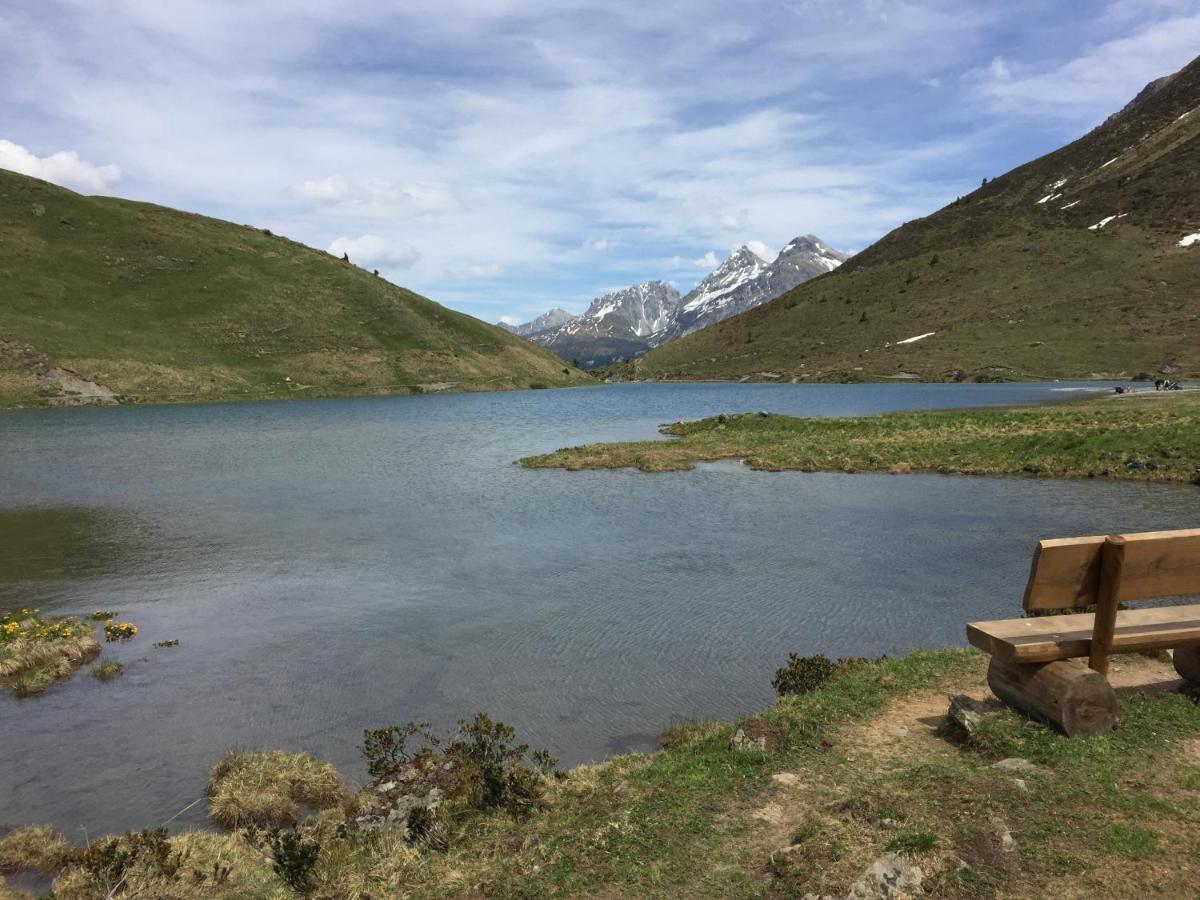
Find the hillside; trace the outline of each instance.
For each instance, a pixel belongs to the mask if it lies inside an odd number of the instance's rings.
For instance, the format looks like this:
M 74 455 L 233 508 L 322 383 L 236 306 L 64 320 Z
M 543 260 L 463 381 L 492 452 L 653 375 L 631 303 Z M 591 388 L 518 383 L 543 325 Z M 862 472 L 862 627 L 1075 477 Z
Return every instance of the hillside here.
M 261 230 L 140 202 L 83 196 L 35 179 L 0 169 L 0 405 L 116 398 L 132 401 L 212 400 L 384 393 L 454 388 L 473 390 L 588 383 L 588 379 L 547 352 L 504 331 L 444 307 L 330 255 Z
M 617 377 L 787 380 L 926 379 L 1001 379 L 1110 376 L 1129 379 L 1140 373 L 1200 374 L 1200 315 L 1194 290 L 1200 282 L 1200 241 L 1185 240 L 1200 231 L 1200 110 L 1200 59 L 1174 75 L 1154 82 L 1123 110 L 1079 140 L 996 179 L 926 218 L 906 223 L 829 274 L 806 283 L 767 304 L 659 348 L 616 372 Z

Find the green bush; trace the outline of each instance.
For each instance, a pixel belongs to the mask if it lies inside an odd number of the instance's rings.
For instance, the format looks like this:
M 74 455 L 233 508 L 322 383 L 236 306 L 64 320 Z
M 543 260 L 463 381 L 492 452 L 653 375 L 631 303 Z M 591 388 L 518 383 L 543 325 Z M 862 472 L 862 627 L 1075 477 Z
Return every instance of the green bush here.
M 791 652 L 786 665 L 777 670 L 771 682 L 779 696 L 803 694 L 820 689 L 825 686 L 837 676 L 873 665 L 870 661 L 861 657 L 842 657 L 833 662 L 821 653 L 803 658 Z M 887 657 L 881 657 L 877 662 L 883 661 Z
M 400 776 L 411 783 L 415 777 L 424 783 L 421 790 L 436 786 L 450 799 L 459 801 L 468 808 L 483 811 L 503 809 L 516 817 L 524 817 L 541 803 L 545 776 L 563 777 L 556 768 L 557 760 L 545 749 L 530 752 L 527 744 L 518 744 L 512 727 L 479 712 L 472 721 L 461 720 L 456 729 L 443 739 L 431 733 L 422 722 L 365 731 L 362 749 L 369 773 L 378 784 Z M 423 837 L 427 823 L 419 817 L 409 827 L 417 839 Z
M 779 696 L 809 693 L 822 687 L 830 681 L 838 671 L 838 665 L 822 654 L 804 657 L 791 652 L 786 665 L 777 670 L 772 680 L 772 684 Z
M 307 839 L 294 830 L 281 831 L 273 828 L 266 836 L 266 842 L 271 857 L 273 870 L 286 884 L 298 893 L 309 893 L 314 886 L 314 872 L 320 853 L 320 842 Z

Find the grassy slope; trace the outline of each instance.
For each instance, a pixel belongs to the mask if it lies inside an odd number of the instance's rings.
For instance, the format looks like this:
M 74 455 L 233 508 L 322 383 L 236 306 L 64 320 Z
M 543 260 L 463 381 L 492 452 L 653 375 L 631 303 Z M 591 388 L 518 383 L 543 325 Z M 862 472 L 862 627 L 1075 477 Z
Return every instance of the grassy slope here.
M 583 384 L 589 380 L 536 346 L 298 243 L 251 228 L 152 205 L 111 198 L 88 197 L 0 169 L 0 404 L 29 403 L 44 397 L 37 375 L 59 365 L 133 400 L 224 399 L 376 393 L 406 390 L 423 383 L 454 382 L 467 389 Z
M 1200 280 L 1200 245 L 1177 247 L 1182 236 L 1200 231 L 1200 111 L 1179 117 L 1200 105 L 1199 60 L 1077 142 L 1014 170 L 928 217 L 901 226 L 827 276 L 808 282 L 770 303 L 658 349 L 617 371 L 619 377 L 720 379 L 737 377 L 832 380 L 893 377 L 906 372 L 930 381 L 951 377 L 1016 378 L 1085 377 L 1098 373 L 1131 375 L 1173 365 L 1188 374 L 1200 374 L 1200 321 L 1193 291 Z M 932 330 L 938 334 L 919 343 L 896 346 L 896 342 Z M 1094 232 L 1087 227 L 1120 212 L 1127 215 Z M 1052 192 L 1062 196 L 1041 205 L 1037 201 Z
M 632 755 L 577 770 L 551 789 L 545 809 L 523 820 L 479 813 L 454 827 L 448 854 L 410 848 L 386 834 L 372 841 L 338 835 L 340 813 L 330 810 L 303 828 L 322 841 L 315 896 L 664 897 L 787 897 L 816 892 L 840 895 L 881 854 L 897 850 L 922 865 L 926 895 L 936 898 L 1128 897 L 1144 886 L 1190 897 L 1196 883 L 1200 803 L 1200 709 L 1180 693 L 1121 695 L 1121 728 L 1113 735 L 1068 740 L 1009 711 L 999 712 L 970 746 L 959 743 L 942 729 L 947 690 L 986 698 L 983 655 L 971 652 L 928 652 L 852 670 L 816 693 L 784 699 L 753 722 L 779 736 L 772 753 L 734 752 L 728 745 L 735 726 L 710 723 L 672 729 L 670 746 L 653 755 Z M 292 896 L 243 836 L 194 832 L 174 838 L 176 846 L 191 848 L 180 879 L 169 885 L 144 883 L 135 871 L 128 888 L 145 896 L 275 898 Z M 0 872 L 34 864 L 59 871 L 70 851 L 48 832 L 21 832 L 0 841 Z M 1170 666 L 1134 658 L 1119 658 L 1113 676 L 1146 683 L 1171 676 Z M 76 871 L 58 878 L 56 894 L 65 898 L 97 897 Z M 793 843 L 799 847 L 777 872 L 767 863 L 772 850 Z M 992 767 L 1001 757 L 1023 757 L 1035 765 L 1018 773 Z M 231 870 L 220 887 L 203 877 L 217 860 Z M 998 823 L 1010 830 L 1017 846 L 1005 851 Z
M 1194 476 L 1200 452 L 1200 396 L 1191 392 L 1148 393 L 1049 406 L 900 413 L 852 418 L 808 418 L 752 414 L 664 426 L 663 432 L 680 440 L 593 444 L 521 460 L 524 467 L 577 469 L 635 467 L 648 472 L 690 469 L 697 462 L 741 457 L 751 467 L 770 470 L 921 471 L 969 474 L 1037 474 L 1064 477 L 1106 477 L 1145 481 L 1187 481 Z M 1125 464 L 1131 457 L 1153 467 L 1129 469 Z

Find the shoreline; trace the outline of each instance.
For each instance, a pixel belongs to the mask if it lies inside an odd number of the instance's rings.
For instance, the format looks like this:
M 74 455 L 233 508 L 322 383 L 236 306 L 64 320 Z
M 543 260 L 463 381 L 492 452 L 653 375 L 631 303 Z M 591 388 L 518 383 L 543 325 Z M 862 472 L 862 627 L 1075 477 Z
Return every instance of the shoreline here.
M 1096 382 L 1097 388 L 1079 387 L 1062 389 L 1066 391 L 1100 391 L 1114 379 L 1067 378 L 1023 379 L 1000 382 L 959 382 L 939 380 L 897 379 L 830 381 L 784 381 L 743 379 L 739 380 L 694 378 L 682 379 L 628 379 L 610 380 L 592 377 L 588 380 L 546 384 L 534 382 L 527 386 L 495 385 L 488 382 L 443 382 L 397 385 L 388 388 L 363 392 L 337 391 L 314 394 L 305 392 L 308 386 L 300 385 L 288 389 L 286 393 L 273 392 L 248 396 L 221 395 L 217 396 L 199 395 L 188 397 L 179 395 L 157 396 L 118 394 L 76 399 L 55 396 L 15 401 L 0 400 L 0 413 L 14 410 L 111 407 L 141 407 L 279 402 L 386 397 L 426 396 L 445 394 L 494 393 L 600 387 L 628 384 L 712 385 L 717 384 L 759 386 L 773 384 L 790 387 L 808 385 L 906 385 L 1051 384 L 1065 382 Z
M 310 808 L 283 831 L 314 851 L 301 889 L 288 880 L 298 873 L 274 865 L 279 845 L 261 828 L 192 829 L 173 834 L 90 839 L 87 848 L 44 826 L 0 831 L 0 871 L 28 885 L 34 872 L 66 900 L 111 896 L 96 854 L 151 847 L 122 872 L 127 892 L 141 896 L 288 898 L 297 894 L 327 897 L 576 896 L 639 897 L 890 896 L 858 892 L 881 864 L 904 870 L 926 897 L 963 898 L 1052 896 L 1067 886 L 1099 898 L 1123 898 L 1150 866 L 1161 886 L 1193 886 L 1200 868 L 1188 839 L 1200 819 L 1196 805 L 1171 801 L 1200 792 L 1200 770 L 1190 749 L 1200 745 L 1200 708 L 1183 692 L 1169 662 L 1132 655 L 1115 657 L 1112 676 L 1121 706 L 1121 728 L 1112 735 L 1068 739 L 992 700 L 983 677 L 987 657 L 975 650 L 916 650 L 902 658 L 842 663 L 820 682 L 781 696 L 769 709 L 728 722 L 675 723 L 662 735 L 661 749 L 540 776 L 531 806 L 517 810 L 475 808 L 463 795 L 448 794 L 434 804 L 435 827 L 414 838 L 413 819 L 386 814 L 411 802 L 410 775 L 376 777 L 361 789 L 345 786 L 335 769 L 303 753 L 233 753 L 211 770 L 209 812 L 221 821 L 237 810 L 295 816 L 273 784 L 306 785 Z M 974 734 L 958 733 L 947 719 L 948 694 L 966 694 L 982 704 L 984 722 Z M 231 795 L 224 777 L 239 765 L 248 774 Z M 0 897 L 24 897 L 13 885 L 0 882 Z

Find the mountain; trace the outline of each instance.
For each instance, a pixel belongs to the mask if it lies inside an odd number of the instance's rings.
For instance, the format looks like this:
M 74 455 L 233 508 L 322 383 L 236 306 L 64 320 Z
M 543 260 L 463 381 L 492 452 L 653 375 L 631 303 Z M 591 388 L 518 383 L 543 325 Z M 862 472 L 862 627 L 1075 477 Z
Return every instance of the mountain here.
M 404 289 L 347 262 L 263 230 L 129 200 L 83 196 L 39 180 L 0 169 L 0 405 L 115 398 L 135 401 L 214 400 L 402 392 L 444 388 L 485 389 L 585 383 L 587 377 L 526 341 Z
M 495 323 L 500 327 L 512 333 L 522 337 L 528 337 L 536 333 L 559 327 L 579 317 L 560 308 L 554 308 L 528 322 L 516 325 L 501 322 Z
M 644 352 L 649 346 L 649 336 L 667 327 L 680 301 L 680 295 L 675 288 L 661 281 L 651 281 L 608 293 L 593 300 L 584 314 L 558 326 L 532 334 L 529 339 L 566 360 L 577 359 L 584 368 L 608 364 L 616 359 L 629 358 Z
M 831 271 L 847 259 L 847 255 L 826 246 L 816 236 L 806 235 L 790 242 L 773 262 L 768 263 L 745 246 L 739 248 L 684 298 L 670 326 L 652 340 L 654 346 L 699 330 L 764 303 L 808 280 Z
M 1200 315 L 1195 292 L 1200 280 L 1200 59 L 1173 75 L 1155 82 L 1128 105 L 1081 139 L 993 180 L 928 217 L 906 223 L 828 274 L 807 282 L 764 305 L 661 346 L 613 374 L 634 378 L 842 380 L 900 378 L 983 380 L 1106 376 L 1129 379 L 1139 374 L 1200 374 Z
M 513 330 L 586 369 L 636 358 L 657 346 L 764 303 L 804 281 L 832 270 L 849 257 L 826 246 L 812 234 L 792 240 L 770 264 L 745 246 L 739 247 L 682 299 L 674 288 L 660 281 L 648 282 L 596 298 L 582 316 L 574 317 L 559 308 Z M 556 314 L 569 317 L 567 321 L 540 330 L 530 327 Z

